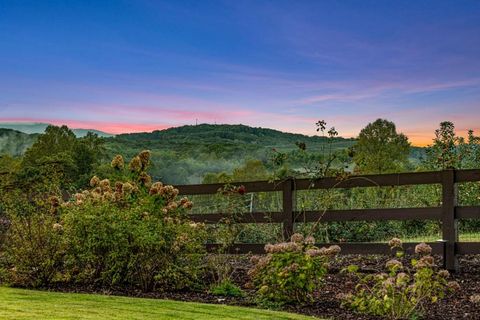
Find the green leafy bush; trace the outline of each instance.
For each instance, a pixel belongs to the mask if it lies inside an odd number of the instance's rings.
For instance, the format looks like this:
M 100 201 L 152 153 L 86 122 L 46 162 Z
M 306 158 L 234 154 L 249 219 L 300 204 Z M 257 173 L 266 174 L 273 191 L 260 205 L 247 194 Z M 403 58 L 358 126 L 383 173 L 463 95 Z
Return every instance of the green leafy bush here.
M 227 279 L 218 284 L 213 285 L 210 291 L 213 295 L 225 296 L 234 297 L 239 297 L 244 296 L 244 292 L 234 283 L 230 280 Z
M 315 240 L 311 237 L 304 238 L 301 234 L 293 234 L 290 242 L 279 243 L 274 245 L 270 244 L 265 246 L 267 255 L 263 257 L 252 257 L 252 261 L 255 265 L 249 272 L 252 281 L 249 285 L 255 288 L 260 302 L 275 303 L 280 305 L 291 303 L 303 303 L 311 301 L 314 290 L 318 288 L 322 283 L 323 278 L 327 272 L 327 264 L 331 258 L 340 252 L 340 247 L 336 246 L 332 246 L 328 248 L 318 248 L 314 246 Z
M 138 286 L 144 290 L 163 289 L 180 289 L 194 285 L 201 271 L 199 267 L 203 251 L 205 235 L 204 226 L 190 221 L 187 214 L 193 203 L 186 198 L 178 199 L 178 190 L 171 186 L 157 182 L 152 184 L 152 179 L 145 172 L 149 162 L 149 153 L 143 152 L 132 159 L 126 170 L 122 157 L 116 156 L 112 162 L 112 167 L 119 172 L 128 171 L 123 174 L 117 174 L 118 180 L 113 182 L 107 179 L 101 180 L 95 176 L 91 181 L 91 189 L 75 195 L 75 200 L 62 206 L 63 227 L 69 249 L 67 257 L 68 277 L 81 282 L 92 282 L 103 286 L 120 285 Z
M 432 248 L 423 242 L 415 247 L 415 251 L 419 258 L 410 260 L 414 271 L 410 273 L 400 260 L 392 259 L 386 262 L 387 273 L 362 275 L 358 271 L 359 267 L 352 265 L 344 270 L 352 274 L 359 280 L 354 292 L 341 297 L 344 305 L 361 313 L 383 316 L 389 319 L 409 319 L 423 314 L 427 302 L 434 303 L 443 298 L 447 292 L 458 289 L 459 285 L 454 281 L 448 281 L 449 273 L 445 270 L 436 270 L 434 258 L 431 256 Z M 402 245 L 400 239 L 392 239 L 389 243 L 396 252 L 397 258 L 403 257 Z
M 63 240 L 62 227 L 58 222 L 58 218 L 56 211 L 59 203 L 57 198 L 52 197 L 52 209 L 48 209 L 49 205 L 37 203 L 39 212 L 35 214 L 11 215 L 9 219 L 9 227 L 6 236 L 5 251 L 4 255 L 0 256 L 7 271 L 3 273 L 3 280 L 11 284 L 20 286 L 37 287 L 47 286 L 53 282 L 61 269 L 63 264 L 63 258 L 65 254 L 65 246 Z

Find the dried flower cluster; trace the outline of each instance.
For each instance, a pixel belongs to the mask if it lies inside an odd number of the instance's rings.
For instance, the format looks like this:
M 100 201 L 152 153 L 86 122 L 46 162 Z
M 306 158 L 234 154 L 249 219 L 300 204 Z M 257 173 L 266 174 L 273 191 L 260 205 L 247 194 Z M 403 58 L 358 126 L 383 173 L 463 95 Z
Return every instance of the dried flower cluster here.
M 124 161 L 123 157 L 120 155 L 116 155 L 112 161 L 111 163 L 111 167 L 117 170 L 123 170 L 125 164 Z
M 140 152 L 138 156 L 140 158 L 141 166 L 142 171 L 146 170 L 146 169 L 150 163 L 151 152 L 149 150 L 145 150 L 141 152 Z
M 323 277 L 326 274 L 329 260 L 340 252 L 340 247 L 335 245 L 325 248 L 318 248 L 314 246 L 315 240 L 312 236 L 306 237 L 298 233 L 291 235 L 291 241 L 274 244 L 267 244 L 265 247 L 266 255 L 262 257 L 256 256 L 252 257 L 253 268 L 249 270 L 248 274 L 252 281 L 246 287 L 256 288 L 260 299 L 281 303 L 300 302 L 310 301 L 313 290 L 320 285 Z
M 402 241 L 398 238 L 392 238 L 388 243 L 389 247 L 393 249 L 396 248 L 402 248 Z
M 136 173 L 140 173 L 142 170 L 142 164 L 141 160 L 139 156 L 136 156 L 130 161 L 129 166 L 129 170 L 132 172 Z
M 277 253 L 296 252 L 300 252 L 302 249 L 302 244 L 295 242 L 291 241 L 293 242 L 284 242 L 276 244 L 269 244 L 265 245 L 265 248 L 264 248 L 266 252 L 272 254 Z
M 431 246 L 428 245 L 428 244 L 421 242 L 423 243 L 417 244 L 415 248 L 415 252 L 416 254 L 427 255 L 431 254 L 432 250 Z
M 150 163 L 151 152 L 149 150 L 145 150 L 141 152 L 130 161 L 129 166 L 129 170 L 132 172 L 137 173 L 141 173 L 145 171 L 148 167 Z M 113 162 L 112 165 L 113 167 Z
M 470 297 L 469 299 L 471 303 L 477 305 L 477 306 L 480 305 L 480 294 L 475 294 L 471 296 Z
M 319 256 L 334 256 L 340 253 L 341 249 L 338 245 L 333 245 L 327 248 L 326 247 L 318 248 L 314 247 L 315 239 L 311 236 L 304 238 L 304 236 L 298 233 L 296 233 L 291 236 L 291 242 L 283 242 L 275 244 L 267 244 L 265 247 L 265 252 L 273 254 L 275 253 L 298 252 L 304 252 L 308 255 L 312 257 Z
M 385 265 L 385 267 L 389 270 L 398 270 L 403 268 L 403 263 L 395 259 L 390 259 L 392 260 L 387 261 Z
M 138 178 L 139 183 L 144 186 L 146 187 L 150 187 L 152 184 L 152 178 L 145 172 L 141 172 Z
M 311 257 L 324 256 L 332 257 L 337 255 L 341 252 L 341 248 L 337 245 L 333 245 L 329 247 L 315 248 L 313 248 L 306 250 L 306 254 Z
M 447 281 L 450 275 L 447 270 L 435 271 L 436 265 L 432 254 L 432 249 L 427 243 L 420 243 L 415 248 L 415 253 L 420 257 L 410 260 L 413 270 L 397 259 L 392 259 L 386 262 L 385 266 L 388 272 L 374 275 L 365 275 L 358 273 L 358 266 L 349 266 L 345 270 L 358 278 L 359 283 L 351 294 L 342 296 L 343 304 L 355 310 L 362 312 L 380 316 L 387 316 L 392 319 L 399 319 L 410 318 L 415 314 L 421 314 L 424 310 L 427 302 L 434 303 L 445 296 L 446 292 L 459 290 L 461 286 L 455 281 Z M 395 253 L 397 258 L 404 257 L 401 239 L 395 238 L 388 243 L 392 249 L 399 249 Z

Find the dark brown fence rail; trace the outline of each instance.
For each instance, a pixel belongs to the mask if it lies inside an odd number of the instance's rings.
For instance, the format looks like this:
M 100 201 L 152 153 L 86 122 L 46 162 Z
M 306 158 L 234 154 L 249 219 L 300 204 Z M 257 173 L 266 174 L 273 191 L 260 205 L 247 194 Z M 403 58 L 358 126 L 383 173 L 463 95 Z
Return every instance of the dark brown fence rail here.
M 473 170 L 448 170 L 432 172 L 407 173 L 374 175 L 352 176 L 342 180 L 335 178 L 324 178 L 316 180 L 304 179 L 289 179 L 273 182 L 263 181 L 234 183 L 234 185 L 243 185 L 247 192 L 263 192 L 282 191 L 283 207 L 281 212 L 253 212 L 241 218 L 237 223 L 281 223 L 283 227 L 283 235 L 286 240 L 294 233 L 294 223 L 322 221 L 322 222 L 345 221 L 402 220 L 440 220 L 442 225 L 442 237 L 441 241 L 430 243 L 435 253 L 443 255 L 444 266 L 448 269 L 453 271 L 458 269 L 457 256 L 464 254 L 480 254 L 480 242 L 458 242 L 457 219 L 480 219 L 480 206 L 457 206 L 457 183 L 480 181 L 480 169 Z M 302 190 L 337 188 L 348 188 L 386 186 L 421 185 L 439 183 L 442 187 L 441 207 L 377 209 L 333 210 L 321 211 L 294 211 L 295 191 Z M 386 254 L 391 251 L 386 243 L 339 243 L 343 254 Z M 200 184 L 198 185 L 184 185 L 176 186 L 182 195 L 199 195 L 216 194 L 225 184 Z M 237 244 L 228 249 L 232 253 L 264 253 L 264 244 Z M 207 214 L 190 214 L 193 221 L 211 224 L 219 223 L 224 216 L 221 212 Z M 405 243 L 406 251 L 412 251 L 415 244 Z M 214 250 L 219 246 L 215 244 L 207 244 L 207 250 Z

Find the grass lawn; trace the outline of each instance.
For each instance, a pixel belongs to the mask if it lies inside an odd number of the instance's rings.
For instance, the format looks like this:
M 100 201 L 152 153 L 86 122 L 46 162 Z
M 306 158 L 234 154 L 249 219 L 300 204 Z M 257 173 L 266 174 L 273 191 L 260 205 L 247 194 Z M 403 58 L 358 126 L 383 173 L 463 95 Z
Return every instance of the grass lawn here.
M 266 319 L 284 320 L 291 319 L 314 319 L 310 317 L 286 313 L 247 308 L 171 301 L 165 300 L 120 297 L 86 294 L 75 294 L 25 290 L 0 287 L 0 319 L 122 319 L 193 319 L 197 320 L 216 319 L 253 319 L 257 320 Z

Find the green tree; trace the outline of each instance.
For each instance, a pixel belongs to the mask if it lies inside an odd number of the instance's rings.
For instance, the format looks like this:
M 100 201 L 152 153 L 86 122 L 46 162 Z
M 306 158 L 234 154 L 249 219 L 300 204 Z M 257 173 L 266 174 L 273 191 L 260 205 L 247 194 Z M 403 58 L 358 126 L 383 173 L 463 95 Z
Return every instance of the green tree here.
M 233 170 L 232 179 L 234 181 L 250 181 L 261 180 L 265 180 L 269 177 L 267 170 L 262 161 L 258 160 L 247 160 L 244 165 Z
M 357 142 L 353 147 L 353 157 L 356 167 L 356 171 L 363 173 L 383 173 L 402 171 L 408 163 L 408 158 L 410 150 L 410 144 L 407 137 L 401 133 L 397 133 L 395 123 L 384 119 L 377 119 L 374 123 L 369 123 L 366 127 L 362 129 L 358 137 Z
M 451 168 L 462 169 L 471 169 L 480 167 L 480 137 L 474 135 L 473 129 L 468 131 L 467 141 L 462 137 L 456 135 L 454 123 L 448 121 L 440 122 L 440 127 L 435 132 L 435 137 L 432 145 L 427 148 L 426 153 L 426 157 L 423 165 L 428 169 L 434 170 Z
M 92 133 L 87 134 L 84 138 L 76 138 L 75 134 L 66 126 L 59 127 L 55 126 L 48 126 L 44 134 L 40 135 L 37 140 L 26 152 L 22 162 L 22 170 L 25 176 L 31 175 L 37 179 L 56 179 L 60 178 L 61 183 L 60 188 L 65 189 L 77 188 L 83 186 L 87 183 L 95 165 L 97 165 L 104 153 L 103 139 Z

